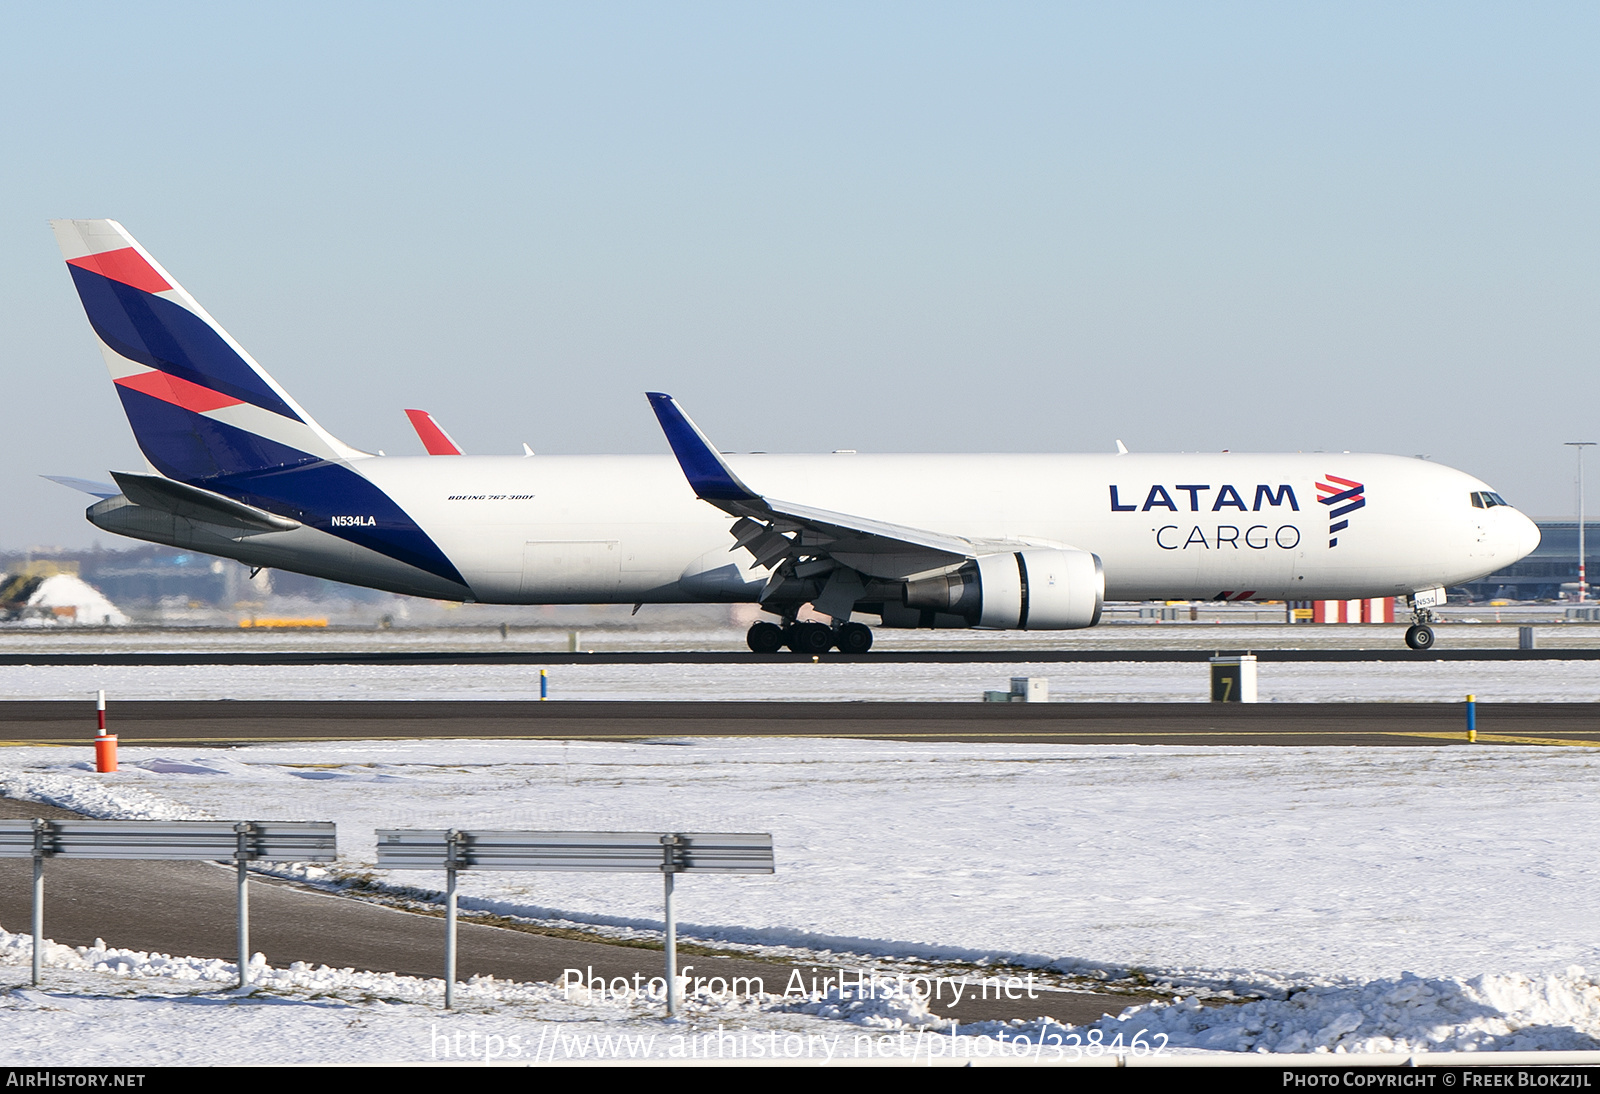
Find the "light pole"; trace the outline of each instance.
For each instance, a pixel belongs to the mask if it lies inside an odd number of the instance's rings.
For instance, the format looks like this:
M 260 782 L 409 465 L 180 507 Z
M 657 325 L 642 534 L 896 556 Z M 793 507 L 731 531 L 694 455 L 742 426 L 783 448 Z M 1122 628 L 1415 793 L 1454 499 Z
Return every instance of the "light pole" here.
M 1567 446 L 1576 447 L 1578 462 L 1578 599 L 1580 603 L 1586 602 L 1587 596 L 1585 541 L 1585 515 L 1583 473 L 1583 448 L 1593 446 L 1598 442 L 1563 442 Z

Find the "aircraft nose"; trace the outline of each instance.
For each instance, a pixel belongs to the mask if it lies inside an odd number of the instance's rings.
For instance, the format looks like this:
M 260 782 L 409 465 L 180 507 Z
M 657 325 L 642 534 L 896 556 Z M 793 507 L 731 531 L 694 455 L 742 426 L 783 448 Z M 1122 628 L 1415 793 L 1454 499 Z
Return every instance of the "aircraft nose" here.
M 1518 511 L 1515 515 L 1517 519 L 1512 529 L 1512 552 L 1516 560 L 1531 554 L 1539 545 L 1542 537 L 1537 523 Z

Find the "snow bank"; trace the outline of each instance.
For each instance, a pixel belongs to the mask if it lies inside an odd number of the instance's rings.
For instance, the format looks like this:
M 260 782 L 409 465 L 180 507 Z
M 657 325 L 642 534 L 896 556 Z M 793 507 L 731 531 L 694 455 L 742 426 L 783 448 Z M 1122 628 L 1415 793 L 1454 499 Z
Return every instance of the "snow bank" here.
M 224 986 L 238 982 L 237 963 L 218 959 L 186 957 L 115 948 L 98 939 L 91 947 L 73 947 L 46 940 L 42 949 L 43 965 L 53 969 L 99 973 L 130 979 L 159 979 Z M 442 981 L 294 963 L 284 970 L 266 965 L 263 954 L 252 958 L 252 988 L 266 990 L 331 993 L 411 1001 L 442 1000 Z M 475 978 L 460 988 L 468 997 L 507 1001 L 560 996 L 554 985 L 514 985 L 488 978 Z M 0 930 L 0 963 L 16 965 L 31 963 L 32 937 Z
M 1205 1007 L 1193 998 L 1133 1007 L 1079 1031 L 1086 1039 L 1096 1032 L 1105 1044 L 1121 1033 L 1123 1044 L 1141 1029 L 1147 1039 L 1165 1035 L 1171 1046 L 1213 1051 L 1293 1053 L 1317 1052 L 1402 1053 L 1449 1051 L 1535 1051 L 1600 1049 L 1600 984 L 1582 968 L 1574 967 L 1562 974 L 1545 976 L 1485 975 L 1467 979 L 1410 976 L 1307 988 L 1281 998 L 1220 1007 Z
M 957 1023 L 933 1014 L 917 993 L 886 982 L 864 998 L 847 987 L 799 1002 L 771 996 L 745 1001 L 690 996 L 685 1003 L 701 1015 L 736 1011 L 799 1014 L 848 1022 L 866 1029 L 932 1031 L 1059 1048 L 1067 1054 L 1130 1051 L 1135 1040 L 1154 1049 L 1273 1053 L 1379 1053 L 1600 1050 L 1600 983 L 1576 966 L 1563 974 L 1539 978 L 1485 975 L 1468 980 L 1410 977 L 1302 989 L 1285 998 L 1225 1006 L 1202 1006 L 1194 997 L 1130 1008 L 1087 1026 L 1075 1027 L 1044 1018 L 1033 1021 Z M 443 981 L 297 963 L 274 969 L 257 953 L 252 964 L 252 990 L 362 1002 L 439 1004 Z M 101 974 L 127 980 L 162 980 L 227 987 L 238 980 L 233 962 L 117 949 L 98 939 L 92 947 L 71 947 L 47 941 L 43 964 L 52 969 Z M 571 1002 L 557 984 L 523 984 L 476 976 L 457 986 L 459 1000 L 484 1004 L 565 1004 Z M 31 959 L 31 938 L 0 930 L 0 964 L 25 966 Z
M 1413 976 L 1304 988 L 1280 998 L 1230 1005 L 1204 1005 L 1195 997 L 1129 1007 L 1114 1017 L 1076 1028 L 1047 1017 L 1029 1021 L 958 1023 L 931 1013 L 922 997 L 887 982 L 872 993 L 833 988 L 826 996 L 782 1007 L 787 1011 L 844 1020 L 864 1027 L 887 1030 L 934 1030 L 1061 1050 L 1069 1057 L 1122 1053 L 1145 1056 L 1156 1050 L 1275 1053 L 1383 1053 L 1600 1050 L 1600 982 L 1575 966 L 1563 974 L 1536 978 L 1512 975 L 1483 975 L 1469 980 Z M 1052 1001 L 1047 995 L 1037 1005 L 1047 1013 Z
M 132 786 L 106 784 L 82 777 L 61 773 L 28 771 L 0 768 L 0 796 L 52 805 L 99 819 L 160 820 L 208 819 L 208 814 Z M 91 763 L 73 764 L 87 771 L 93 769 Z
M 295 962 L 282 969 L 268 965 L 261 953 L 252 956 L 250 990 L 321 996 L 336 996 L 347 1001 L 375 1000 L 436 1004 L 443 1001 L 443 980 Z M 53 970 L 97 973 L 126 979 L 175 981 L 190 984 L 214 984 L 224 988 L 238 983 L 237 963 L 220 959 L 170 955 L 116 948 L 97 938 L 93 946 L 74 947 L 46 940 L 42 948 L 42 965 Z M 555 983 L 523 983 L 496 979 L 492 976 L 477 976 L 457 983 L 456 998 L 463 1002 L 498 1003 L 569 1003 L 568 994 Z M 31 963 L 32 937 L 0 930 L 0 965 L 26 965 Z M 715 1008 L 720 1001 L 705 993 L 685 999 L 700 1009 Z
M 890 1030 L 949 1030 L 955 1023 L 932 1012 L 923 996 L 888 979 L 877 983 L 871 991 L 858 991 L 850 986 L 832 987 L 826 992 L 804 1002 L 779 1004 L 777 1008 L 789 1012 L 843 1020 L 868 1028 Z

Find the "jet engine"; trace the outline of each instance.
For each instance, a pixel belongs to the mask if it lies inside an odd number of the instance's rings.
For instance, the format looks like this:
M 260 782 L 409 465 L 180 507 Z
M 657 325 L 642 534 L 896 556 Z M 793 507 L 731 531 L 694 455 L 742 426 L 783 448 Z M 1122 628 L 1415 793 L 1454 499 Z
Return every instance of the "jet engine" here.
M 904 608 L 921 613 L 926 625 L 951 625 L 957 616 L 970 626 L 998 629 L 1050 630 L 1094 627 L 1102 613 L 1105 582 L 1099 557 L 1089 552 L 1075 549 L 1031 548 L 1022 551 L 983 556 L 949 573 L 907 581 L 903 596 Z M 901 613 L 885 612 L 885 624 L 891 626 L 890 617 Z

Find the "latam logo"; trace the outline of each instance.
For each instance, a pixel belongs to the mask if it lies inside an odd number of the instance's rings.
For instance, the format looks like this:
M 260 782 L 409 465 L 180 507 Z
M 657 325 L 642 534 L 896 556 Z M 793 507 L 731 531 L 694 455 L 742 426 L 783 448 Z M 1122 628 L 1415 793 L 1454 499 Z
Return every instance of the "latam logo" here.
M 1217 487 L 1214 497 L 1208 496 L 1214 488 L 1208 484 L 1178 484 L 1169 489 L 1163 485 L 1150 485 L 1141 507 L 1135 500 L 1140 495 L 1136 489 L 1125 503 L 1116 484 L 1109 487 L 1111 512 L 1148 512 L 1157 508 L 1179 513 L 1180 507 L 1173 495 L 1185 495 L 1186 509 L 1191 512 L 1221 512 L 1228 508 L 1240 511 L 1261 511 L 1264 506 L 1279 507 L 1286 504 L 1293 511 L 1300 510 L 1292 486 L 1285 484 L 1274 486 L 1259 484 L 1254 486 L 1253 504 L 1247 504 L 1245 498 L 1251 495 L 1251 487 L 1247 486 L 1242 491 L 1231 484 Z
M 1318 502 L 1330 508 L 1329 548 L 1338 546 L 1337 533 L 1348 527 L 1349 521 L 1341 518 L 1365 506 L 1364 485 L 1358 482 L 1332 475 L 1326 475 L 1327 482 L 1319 482 L 1315 485 L 1319 493 Z

